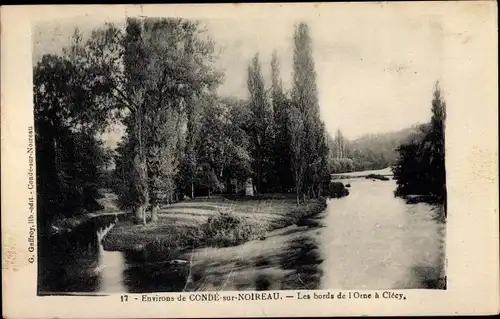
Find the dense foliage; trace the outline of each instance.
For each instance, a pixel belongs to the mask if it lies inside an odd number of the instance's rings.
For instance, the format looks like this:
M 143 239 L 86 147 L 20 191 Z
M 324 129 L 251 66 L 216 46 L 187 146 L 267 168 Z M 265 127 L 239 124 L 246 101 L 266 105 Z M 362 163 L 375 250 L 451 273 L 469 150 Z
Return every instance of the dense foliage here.
M 439 86 L 437 84 L 432 102 L 432 118 L 429 126 L 425 127 L 424 136 L 420 139 L 415 139 L 408 143 L 402 145 L 398 148 L 399 156 L 398 160 L 393 168 L 394 176 L 397 182 L 397 186 L 396 194 L 401 196 L 410 195 L 424 195 L 436 197 L 441 202 L 446 203 L 446 182 L 445 159 L 445 134 L 446 104 L 442 96 Z
M 47 55 L 34 67 L 34 91 L 36 144 L 38 209 L 43 218 L 38 219 L 42 222 L 48 222 L 56 217 L 73 215 L 95 210 L 101 207 L 94 201 L 98 196 L 97 189 L 102 179 L 100 168 L 110 161 L 109 152 L 103 147 L 103 143 L 95 136 L 107 126 L 109 108 L 104 104 L 96 103 L 105 90 L 105 83 L 98 81 L 88 82 L 84 80 L 91 69 L 73 56 L 74 48 L 68 48 L 63 56 Z M 79 34 L 75 32 L 75 40 L 79 41 Z

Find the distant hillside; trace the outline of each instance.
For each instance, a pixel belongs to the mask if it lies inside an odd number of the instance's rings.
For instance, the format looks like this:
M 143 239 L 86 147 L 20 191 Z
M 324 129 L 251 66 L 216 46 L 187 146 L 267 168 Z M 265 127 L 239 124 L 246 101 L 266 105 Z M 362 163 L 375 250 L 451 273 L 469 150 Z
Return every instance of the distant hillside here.
M 427 124 L 422 125 L 417 125 L 397 131 L 380 134 L 369 134 L 347 143 L 347 148 L 348 156 L 353 160 L 356 171 L 358 168 L 367 169 L 379 169 L 387 167 L 395 163 L 397 156 L 396 148 L 400 145 L 408 142 L 413 139 L 418 139 L 422 138 L 423 134 L 422 132 L 426 129 Z
M 345 140 L 342 142 L 343 146 L 342 156 L 336 156 L 335 148 L 338 143 L 336 138 L 332 144 L 334 151 L 332 163 L 331 165 L 333 173 L 342 173 L 352 171 L 374 170 L 381 169 L 388 167 L 395 163 L 397 156 L 396 148 L 400 145 L 408 142 L 413 139 L 421 139 L 428 124 L 420 124 L 397 131 L 378 134 L 368 134 L 354 140 Z

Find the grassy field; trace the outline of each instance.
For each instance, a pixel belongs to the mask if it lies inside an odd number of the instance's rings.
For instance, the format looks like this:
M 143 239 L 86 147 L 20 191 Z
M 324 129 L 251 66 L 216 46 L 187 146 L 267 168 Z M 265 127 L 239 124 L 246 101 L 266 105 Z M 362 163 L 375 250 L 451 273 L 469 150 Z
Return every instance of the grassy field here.
M 121 222 L 108 233 L 103 242 L 104 250 L 142 250 L 149 247 L 175 254 L 195 247 L 208 246 L 202 239 L 207 234 L 203 232 L 210 217 L 216 216 L 223 212 L 229 213 L 242 221 L 240 232 L 251 232 L 251 234 L 239 234 L 238 240 L 234 240 L 235 245 L 239 244 L 244 237 L 244 241 L 256 239 L 264 239 L 269 231 L 300 223 L 305 216 L 316 214 L 324 210 L 327 204 L 322 200 L 314 200 L 298 207 L 293 199 L 268 199 L 262 200 L 248 199 L 231 200 L 221 197 L 214 198 L 200 198 L 165 206 L 160 209 L 158 224 L 137 225 L 130 221 Z

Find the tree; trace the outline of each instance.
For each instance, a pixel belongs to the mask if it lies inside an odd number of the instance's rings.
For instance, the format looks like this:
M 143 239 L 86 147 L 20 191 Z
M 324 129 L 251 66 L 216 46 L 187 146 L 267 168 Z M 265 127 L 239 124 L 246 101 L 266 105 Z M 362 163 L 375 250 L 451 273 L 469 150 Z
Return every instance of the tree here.
M 223 188 L 223 183 L 222 181 L 224 165 L 227 159 L 227 155 L 225 151 L 226 133 L 225 127 L 227 118 L 227 111 L 219 101 L 214 97 L 212 97 L 212 103 L 209 103 L 204 109 L 200 131 L 201 132 L 197 147 L 199 160 L 197 174 L 198 184 L 207 189 L 209 197 L 213 191 L 221 191 Z
M 335 146 L 336 156 L 338 159 L 342 159 L 346 157 L 346 155 L 345 138 L 339 128 L 337 131 L 337 133 L 335 139 Z
M 296 113 L 293 117 L 295 121 L 301 119 L 302 125 L 294 124 L 295 128 L 303 127 L 305 139 L 309 143 L 303 143 L 304 151 L 300 153 L 304 156 L 305 167 L 304 188 L 303 196 L 307 193 L 311 196 L 315 196 L 314 190 L 320 187 L 323 174 L 326 174 L 326 161 L 327 151 L 324 130 L 324 126 L 320 118 L 319 104 L 318 102 L 316 82 L 316 74 L 313 61 L 311 40 L 308 25 L 304 23 L 300 23 L 295 27 L 294 41 L 293 76 L 292 103 L 300 113 L 300 117 Z M 297 132 L 292 133 L 297 137 Z
M 181 159 L 177 151 L 178 141 L 180 137 L 178 133 L 181 117 L 180 113 L 175 111 L 162 109 L 151 115 L 149 124 L 152 129 L 149 131 L 148 142 L 147 157 L 148 173 L 150 177 L 148 186 L 151 191 L 151 221 L 155 223 L 158 219 L 159 204 L 163 201 L 172 202 L 176 186 L 174 181 L 178 171 L 179 163 Z
M 446 103 L 442 96 L 441 89 L 437 81 L 435 88 L 432 104 L 432 116 L 430 126 L 430 130 L 425 139 L 426 154 L 428 152 L 430 170 L 428 175 L 431 179 L 432 193 L 441 198 L 446 204 L 446 181 L 445 158 L 445 131 L 446 109 Z
M 274 127 L 273 163 L 275 176 L 275 182 L 274 189 L 281 192 L 285 191 L 293 187 L 293 180 L 291 171 L 289 138 L 288 125 L 288 115 L 290 102 L 287 98 L 283 91 L 283 86 L 280 74 L 279 62 L 277 52 L 274 50 L 271 61 L 271 81 L 272 79 L 271 96 L 273 113 Z
M 415 139 L 409 143 L 404 144 L 398 147 L 399 157 L 393 168 L 394 175 L 398 186 L 396 191 L 396 195 L 430 195 L 435 197 L 446 206 L 446 182 L 445 159 L 445 134 L 446 104 L 441 94 L 441 90 L 438 83 L 436 84 L 432 102 L 432 117 L 429 126 L 421 126 L 424 136 L 420 139 Z
M 97 203 L 100 172 L 106 161 L 103 144 L 97 137 L 104 129 L 111 119 L 109 106 L 98 102 L 106 93 L 106 84 L 100 79 L 90 82 L 85 80 L 92 67 L 83 63 L 66 51 L 63 56 L 44 55 L 33 69 L 33 94 L 34 100 L 35 134 L 37 170 L 37 199 L 41 225 L 43 229 L 50 220 L 57 217 L 67 217 L 102 208 Z M 80 41 L 81 37 L 77 29 L 73 37 L 74 41 Z
M 292 172 L 295 184 L 295 188 L 297 204 L 298 206 L 300 203 L 300 198 L 303 190 L 302 190 L 307 162 L 306 163 L 305 146 L 307 137 L 301 112 L 293 103 L 289 110 L 289 118 L 288 116 L 290 138 L 291 164 Z
M 187 115 L 185 149 L 182 166 L 182 172 L 183 192 L 185 192 L 187 188 L 191 198 L 195 198 L 195 188 L 198 160 L 198 155 L 197 146 L 200 136 L 200 130 L 202 118 L 201 112 L 204 106 L 203 103 L 209 100 L 205 97 L 197 98 L 193 96 L 188 103 L 191 107 L 187 108 Z
M 240 183 L 246 182 L 247 178 L 252 176 L 252 166 L 250 138 L 246 131 L 246 128 L 250 121 L 248 103 L 234 98 L 221 98 L 220 105 L 225 109 L 224 114 L 226 115 L 223 122 L 224 149 L 222 154 L 225 154 L 223 169 L 223 178 L 227 186 L 233 179 Z
M 195 148 L 198 160 L 195 177 L 195 184 L 208 190 L 209 194 L 215 191 L 220 192 L 227 189 L 233 179 L 240 181 L 245 181 L 247 177 L 251 176 L 252 171 L 251 167 L 250 146 L 249 137 L 245 131 L 245 129 L 249 122 L 248 117 L 249 110 L 247 106 L 238 100 L 226 98 L 219 98 L 212 96 L 209 103 L 204 107 L 201 119 L 200 134 L 196 148 Z
M 272 162 L 270 159 L 272 143 L 272 114 L 267 100 L 265 86 L 260 64 L 258 54 L 256 54 L 252 60 L 248 68 L 248 77 L 247 82 L 249 94 L 249 105 L 252 116 L 250 126 L 253 150 L 253 155 L 254 161 L 253 166 L 256 182 L 257 192 L 262 193 L 268 186 L 266 178 L 269 178 L 272 173 Z
M 191 114 L 194 99 L 218 84 L 221 76 L 212 69 L 213 51 L 213 43 L 200 35 L 202 31 L 197 23 L 181 19 L 143 19 L 129 18 L 126 23 L 125 33 L 111 24 L 95 30 L 83 50 L 88 62 L 98 66 L 99 72 L 94 72 L 89 80 L 96 78 L 105 78 L 112 97 L 111 102 L 122 116 L 122 121 L 126 128 L 129 146 L 124 148 L 129 159 L 123 162 L 131 163 L 133 183 L 127 183 L 135 188 L 132 200 L 135 204 L 136 216 L 145 222 L 145 212 L 151 198 L 154 213 L 160 200 L 159 193 L 171 198 L 174 191 L 178 167 L 182 156 L 185 135 L 181 129 L 184 125 L 186 112 Z
M 397 183 L 396 195 L 425 194 L 428 192 L 428 182 L 426 178 L 428 167 L 426 162 L 421 152 L 420 144 L 417 140 L 403 145 L 397 148 L 400 157 L 397 163 L 393 167 L 393 173 Z

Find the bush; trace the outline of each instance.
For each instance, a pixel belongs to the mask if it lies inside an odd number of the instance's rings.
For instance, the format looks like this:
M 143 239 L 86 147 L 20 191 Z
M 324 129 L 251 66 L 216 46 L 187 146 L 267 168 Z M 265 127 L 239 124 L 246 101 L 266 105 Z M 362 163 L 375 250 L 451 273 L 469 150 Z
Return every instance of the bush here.
M 265 229 L 257 223 L 237 216 L 228 211 L 221 210 L 215 215 L 210 217 L 201 227 L 202 238 L 200 239 L 205 245 L 210 246 L 225 247 L 238 245 L 248 241 L 260 238 L 264 235 Z
M 329 184 L 327 196 L 329 197 L 336 198 L 340 198 L 349 195 L 349 191 L 344 185 L 342 182 L 332 182 Z

